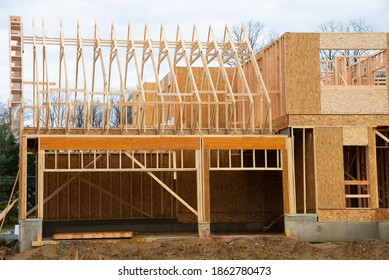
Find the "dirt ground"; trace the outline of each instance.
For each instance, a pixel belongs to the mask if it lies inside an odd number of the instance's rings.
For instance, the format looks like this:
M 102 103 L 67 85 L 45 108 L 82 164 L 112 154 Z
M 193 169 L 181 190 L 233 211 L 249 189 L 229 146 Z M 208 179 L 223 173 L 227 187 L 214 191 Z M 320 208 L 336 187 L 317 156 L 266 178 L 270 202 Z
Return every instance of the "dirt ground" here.
M 106 242 L 89 242 L 81 241 L 63 242 L 59 245 L 46 245 L 21 254 L 8 255 L 4 258 L 11 259 L 46 260 L 63 260 L 78 259 L 93 260 L 106 259 L 113 260 L 117 259 L 158 260 L 179 260 L 214 259 L 218 260 L 227 259 L 249 260 L 258 259 L 287 260 L 316 259 L 325 260 L 352 259 L 365 260 L 369 259 L 382 260 L 389 260 L 389 244 L 381 241 L 372 239 L 333 243 L 321 243 L 313 244 L 291 238 L 279 237 L 241 237 L 239 238 L 216 238 L 205 240 L 177 238 L 173 239 L 159 239 L 147 242 L 123 241 L 110 243 Z M 4 248 L 3 254 L 7 253 Z

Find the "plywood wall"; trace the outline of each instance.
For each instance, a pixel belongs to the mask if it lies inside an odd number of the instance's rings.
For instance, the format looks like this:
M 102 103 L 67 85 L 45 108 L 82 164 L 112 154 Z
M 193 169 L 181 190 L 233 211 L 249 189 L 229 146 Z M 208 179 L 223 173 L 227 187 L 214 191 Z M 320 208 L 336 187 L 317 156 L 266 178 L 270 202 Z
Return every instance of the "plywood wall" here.
M 320 48 L 323 49 L 341 50 L 348 49 L 374 50 L 387 48 L 387 34 L 383 33 L 372 32 L 356 33 L 343 33 L 325 32 L 320 34 Z
M 343 145 L 362 146 L 367 146 L 368 144 L 368 128 L 366 127 L 354 126 L 356 127 L 343 127 Z
M 388 94 L 387 87 L 383 86 L 324 86 L 321 91 L 321 113 L 324 114 L 389 114 L 388 103 Z
M 320 72 L 319 49 L 319 33 L 285 33 L 285 76 L 286 98 L 286 112 L 289 114 L 320 114 Z
M 342 128 L 315 128 L 315 145 L 316 151 L 317 189 L 318 209 L 341 209 L 345 208 L 345 193 L 343 181 L 344 181 L 343 166 L 343 155 L 342 132 Z

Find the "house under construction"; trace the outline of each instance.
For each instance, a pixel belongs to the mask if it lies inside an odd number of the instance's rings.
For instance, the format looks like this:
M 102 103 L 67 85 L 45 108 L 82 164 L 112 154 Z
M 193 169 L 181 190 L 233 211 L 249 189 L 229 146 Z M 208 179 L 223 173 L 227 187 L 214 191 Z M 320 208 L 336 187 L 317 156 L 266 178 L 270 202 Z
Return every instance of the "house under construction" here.
M 368 237 L 389 240 L 389 105 L 387 84 L 389 33 L 286 33 L 258 53 L 254 53 L 243 29 L 240 42 L 234 41 L 227 26 L 221 41 L 209 27 L 207 39 L 202 41 L 195 26 L 190 41 L 185 40 L 179 27 L 174 34 L 166 34 L 162 26 L 158 39 L 152 38 L 146 26 L 143 38 L 135 38 L 130 25 L 126 36 L 118 36 L 112 24 L 109 38 L 101 38 L 96 24 L 91 37 L 83 37 L 81 26 L 77 25 L 73 37 L 65 37 L 61 23 L 57 37 L 46 36 L 44 25 L 31 25 L 31 34 L 24 34 L 21 17 L 11 16 L 9 23 L 10 61 L 10 111 L 12 132 L 20 137 L 19 213 L 22 250 L 40 244 L 54 233 L 127 230 L 141 232 L 181 232 L 195 230 L 200 237 L 208 237 L 214 232 L 258 231 L 272 227 L 305 240 L 343 240 Z M 27 158 L 29 154 L 36 158 L 36 191 L 33 205 L 28 203 L 27 184 Z M 323 52 L 339 54 L 327 60 L 320 59 Z

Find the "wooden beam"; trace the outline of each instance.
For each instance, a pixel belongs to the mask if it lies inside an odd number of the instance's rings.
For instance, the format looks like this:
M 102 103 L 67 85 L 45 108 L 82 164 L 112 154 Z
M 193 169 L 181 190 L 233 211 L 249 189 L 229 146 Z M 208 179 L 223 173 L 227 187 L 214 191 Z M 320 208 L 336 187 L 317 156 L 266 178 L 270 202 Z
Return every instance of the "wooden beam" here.
M 374 132 L 375 130 L 375 133 L 385 141 L 388 143 L 389 143 L 389 138 L 388 138 L 377 130 L 375 128 Z
M 54 234 L 52 238 L 55 240 L 64 240 L 83 239 L 106 239 L 127 238 L 132 238 L 133 236 L 133 232 L 127 231 L 121 231 L 119 232 L 88 232 L 66 233 L 58 233 Z
M 284 211 L 285 214 L 296 214 L 296 201 L 293 174 L 293 168 L 292 145 L 292 139 L 287 137 L 286 142 L 286 150 L 282 150 L 282 164 L 283 172 L 282 170 L 283 189 Z
M 200 149 L 200 137 L 142 137 L 144 138 L 136 137 L 81 137 L 61 136 L 59 137 L 40 137 L 40 149 L 45 150 L 193 150 Z
M 22 136 L 20 140 L 20 157 L 19 161 L 20 167 L 19 190 L 19 219 L 21 220 L 25 220 L 27 216 L 27 138 L 26 136 Z
M 240 136 L 242 137 L 204 137 L 204 149 L 221 149 L 219 150 L 226 149 L 247 149 L 254 150 L 252 149 L 263 150 L 278 150 L 276 149 L 282 150 L 286 149 L 285 143 L 286 139 L 285 137 L 246 137 Z
M 37 168 L 37 176 L 38 176 L 37 180 L 38 184 L 37 201 L 38 206 L 37 211 L 37 218 L 39 219 L 43 219 L 44 215 L 44 178 L 45 158 L 45 151 L 41 150 L 40 149 L 38 153 Z

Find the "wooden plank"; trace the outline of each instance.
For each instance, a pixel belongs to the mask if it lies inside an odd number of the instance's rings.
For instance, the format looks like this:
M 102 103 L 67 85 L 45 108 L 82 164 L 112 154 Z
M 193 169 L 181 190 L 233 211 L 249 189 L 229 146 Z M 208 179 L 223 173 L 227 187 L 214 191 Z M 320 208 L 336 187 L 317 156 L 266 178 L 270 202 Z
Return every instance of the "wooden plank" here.
M 39 219 L 43 219 L 44 217 L 44 177 L 45 157 L 45 151 L 43 150 L 39 150 L 37 157 L 38 157 L 37 168 L 37 174 L 38 178 L 37 179 L 38 184 L 37 201 L 38 206 L 37 211 L 37 218 Z
M 342 50 L 347 49 L 376 50 L 383 49 L 387 49 L 388 47 L 387 33 L 370 32 L 360 33 L 344 33 L 326 32 L 324 33 L 320 33 L 320 49 Z
M 386 86 L 358 86 L 354 85 L 352 86 L 323 86 L 321 90 L 321 113 L 326 114 L 387 114 L 389 110 L 388 107 L 388 90 Z
M 20 168 L 19 189 L 19 220 L 25 220 L 27 216 L 27 138 L 26 136 L 22 136 L 20 143 L 20 151 L 19 160 Z
M 40 137 L 40 149 L 45 150 L 193 150 L 200 149 L 200 137 L 122 137 L 73 137 L 69 136 L 63 137 Z
M 376 138 L 375 129 L 369 126 L 368 131 L 368 147 L 367 151 L 368 155 L 368 172 L 369 188 L 369 192 L 371 196 L 371 208 L 379 208 L 379 193 L 378 188 L 377 159 Z
M 342 128 L 315 128 L 315 146 L 317 159 L 317 185 L 318 207 L 320 209 L 340 209 L 345 208 L 344 186 L 343 163 Z
M 318 220 L 321 222 L 353 222 L 369 221 L 373 221 L 374 219 L 375 214 L 375 210 L 367 209 L 337 209 L 327 210 L 319 209 L 318 212 Z
M 282 150 L 282 165 L 283 169 L 282 173 L 283 189 L 284 213 L 285 214 L 296 214 L 296 199 L 294 190 L 293 169 L 292 147 L 292 143 L 291 138 L 286 138 L 286 150 Z
M 344 127 L 342 131 L 343 133 L 343 145 L 356 146 L 367 146 L 368 144 L 368 128 L 366 127 Z
M 374 127 L 381 126 L 387 126 L 389 122 L 389 114 L 371 115 L 349 115 L 345 114 L 335 115 L 324 115 L 326 114 L 318 115 L 311 115 L 301 114 L 299 115 L 288 115 L 289 122 L 289 126 L 296 126 L 301 127 L 305 126 L 312 127 L 333 127 L 356 126 Z
M 354 221 L 363 222 L 368 222 L 389 221 L 389 209 L 380 208 L 382 209 L 344 209 L 322 210 L 318 210 L 318 220 L 322 222 L 350 222 Z
M 285 33 L 285 77 L 286 113 L 291 114 L 320 114 L 320 72 L 319 49 L 319 33 Z M 303 52 L 299 51 L 304 48 Z
M 203 159 L 203 172 L 202 177 L 203 175 L 203 186 L 204 212 L 204 222 L 211 222 L 211 214 L 210 193 L 210 150 L 204 150 Z
M 106 239 L 127 238 L 132 238 L 133 236 L 133 232 L 125 231 L 121 231 L 119 232 L 88 232 L 66 233 L 58 233 L 54 234 L 52 238 L 55 240 L 64 240 L 83 239 Z
M 204 137 L 204 149 L 221 149 L 219 150 L 228 149 L 249 149 L 251 150 L 255 149 L 260 150 L 274 150 L 278 149 L 283 150 L 285 149 L 285 137 L 276 137 L 278 136 L 270 137 L 245 137 Z
M 345 180 L 344 183 L 346 185 L 368 185 L 369 183 L 369 181 L 367 180 Z

